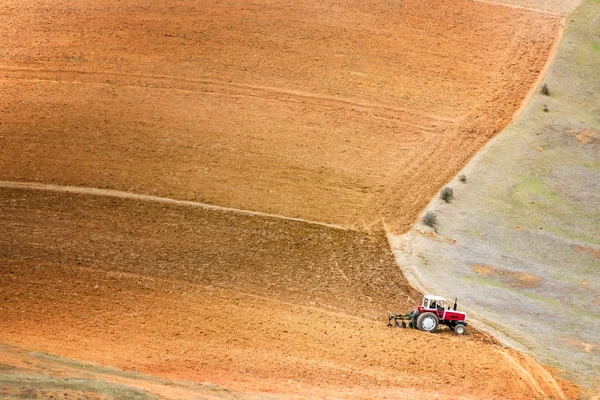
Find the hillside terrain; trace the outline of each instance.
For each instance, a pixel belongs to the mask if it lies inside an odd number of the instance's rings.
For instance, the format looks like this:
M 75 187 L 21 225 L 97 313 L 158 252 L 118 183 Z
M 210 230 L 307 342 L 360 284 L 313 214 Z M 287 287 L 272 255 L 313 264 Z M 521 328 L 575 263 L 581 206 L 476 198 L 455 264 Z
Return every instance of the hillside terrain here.
M 400 261 L 410 275 L 424 287 L 464 298 L 478 317 L 507 343 L 536 355 L 544 362 L 568 372 L 572 379 L 600 391 L 600 314 L 596 311 L 600 298 L 600 88 L 599 14 L 597 1 L 586 1 L 570 16 L 557 54 L 543 81 L 549 89 L 549 95 L 541 94 L 541 85 L 522 114 L 481 152 L 461 173 L 468 177 L 465 184 L 456 179 L 448 184 L 455 190 L 455 198 L 449 205 L 436 198 L 428 207 L 437 213 L 439 224 L 436 235 L 420 226 L 407 235 L 395 239 Z
M 434 194 L 512 119 L 537 82 L 563 30 L 562 12 L 462 0 L 344 1 L 219 0 L 141 1 L 26 0 L 5 2 L 0 15 L 0 229 L 0 398 L 35 397 L 165 399 L 210 398 L 579 399 L 583 394 L 556 369 L 541 364 L 475 328 L 460 338 L 446 328 L 435 335 L 386 327 L 388 312 L 409 312 L 422 295 L 408 281 L 391 253 L 387 233 L 407 233 Z
M 279 1 L 179 1 L 176 6 L 161 2 L 60 0 L 47 7 L 29 0 L 6 8 L 0 19 L 0 30 L 6 32 L 0 62 L 1 93 L 4 100 L 1 115 L 0 179 L 111 188 L 363 228 L 379 224 L 383 217 L 393 231 L 406 231 L 433 195 L 493 136 L 508 123 L 539 74 L 558 35 L 561 20 L 558 16 L 462 0 L 449 2 L 406 0 L 392 4 L 384 1 L 321 2 L 313 0 L 290 4 Z
M 84 360 L 174 381 L 206 382 L 242 392 L 332 398 L 429 398 L 435 394 L 442 398 L 537 398 L 549 393 L 577 395 L 577 391 L 564 381 L 561 388 L 550 371 L 530 359 L 497 345 L 493 340 L 474 331 L 460 338 L 448 329 L 437 335 L 387 328 L 386 312 L 409 310 L 420 296 L 407 283 L 389 251 L 384 234 L 345 230 L 279 219 L 115 197 L 31 189 L 1 189 L 0 247 L 3 328 L 0 332 L 1 343 L 78 360 Z M 439 380 L 439 371 L 430 367 L 439 363 L 450 366 Z

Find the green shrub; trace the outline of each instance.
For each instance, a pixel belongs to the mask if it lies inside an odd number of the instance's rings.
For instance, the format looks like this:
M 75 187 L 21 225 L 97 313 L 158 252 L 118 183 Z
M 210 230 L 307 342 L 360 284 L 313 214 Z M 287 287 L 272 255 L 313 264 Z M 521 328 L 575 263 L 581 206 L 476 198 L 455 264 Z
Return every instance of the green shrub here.
M 458 176 L 459 181 L 463 183 L 466 183 L 467 179 L 466 175 L 462 174 Z
M 440 198 L 447 203 L 448 203 L 452 200 L 453 196 L 454 198 L 453 189 L 449 187 L 445 187 L 440 193 Z
M 436 213 L 432 211 L 429 211 L 424 214 L 422 218 L 422 222 L 423 224 L 432 228 L 435 229 L 437 225 L 437 218 Z
M 545 82 L 541 87 L 540 91 L 543 95 L 548 96 L 550 95 L 550 91 L 548 86 Z

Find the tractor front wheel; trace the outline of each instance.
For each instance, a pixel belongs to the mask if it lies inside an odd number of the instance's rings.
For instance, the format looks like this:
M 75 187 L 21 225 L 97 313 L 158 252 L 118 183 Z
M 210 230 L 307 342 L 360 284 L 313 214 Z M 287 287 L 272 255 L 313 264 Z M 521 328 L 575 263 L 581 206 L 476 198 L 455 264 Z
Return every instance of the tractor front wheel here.
M 437 330 L 439 323 L 438 316 L 433 313 L 427 312 L 420 315 L 417 320 L 417 326 L 419 330 L 429 332 L 434 332 Z

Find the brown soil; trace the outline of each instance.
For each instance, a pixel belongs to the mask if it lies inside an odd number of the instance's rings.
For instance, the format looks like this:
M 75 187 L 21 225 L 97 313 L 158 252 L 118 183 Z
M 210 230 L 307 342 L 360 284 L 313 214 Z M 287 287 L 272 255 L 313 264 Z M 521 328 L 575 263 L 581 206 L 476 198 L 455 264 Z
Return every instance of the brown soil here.
M 509 121 L 542 69 L 561 24 L 558 16 L 468 1 L 406 0 L 392 4 L 384 1 L 339 2 L 310 0 L 301 2 L 225 0 L 165 2 L 134 2 L 62 0 L 45 5 L 30 0 L 6 5 L 0 17 L 0 31 L 4 32 L 0 76 L 0 139 L 0 179 L 59 183 L 111 188 L 198 201 L 356 227 L 368 227 L 384 218 L 391 230 L 405 231 L 437 190 Z
M 596 142 L 600 137 L 600 131 L 592 129 L 586 129 L 578 131 L 571 129 L 567 129 L 565 132 L 571 136 L 576 138 L 580 143 L 588 144 Z
M 0 189 L 0 213 L 2 220 L 0 227 L 0 257 L 62 263 L 136 274 L 165 279 L 172 279 L 236 289 L 262 296 L 267 296 L 311 306 L 318 306 L 366 317 L 386 317 L 388 312 L 412 307 L 420 296 L 405 280 L 394 260 L 383 232 L 371 233 L 329 228 L 313 224 L 220 211 L 109 197 L 32 190 Z
M 1 342 L 177 380 L 209 382 L 242 391 L 283 394 L 287 396 L 363 398 L 376 397 L 423 399 L 439 394 L 440 398 L 542 398 L 557 391 L 540 365 L 534 368 L 517 354 L 502 349 L 474 331 L 460 338 L 447 329 L 435 335 L 386 327 L 385 310 L 407 311 L 418 294 L 411 291 L 390 255 L 383 235 L 323 227 L 301 222 L 108 197 L 29 190 L 3 189 L 0 198 L 0 311 L 2 318 Z M 576 390 L 561 382 L 566 395 L 574 398 Z
M 481 275 L 492 277 L 497 279 L 503 282 L 509 286 L 515 287 L 530 288 L 539 286 L 542 282 L 542 278 L 532 274 L 521 272 L 512 271 L 507 269 L 486 265 L 471 265 L 472 270 Z
M 0 57 L 0 179 L 102 188 L 194 201 L 341 225 L 346 229 L 295 220 L 94 193 L 90 194 L 0 188 L 0 342 L 177 380 L 209 382 L 243 392 L 277 394 L 288 397 L 429 399 L 434 398 L 516 399 L 578 397 L 577 389 L 552 377 L 556 375 L 525 356 L 500 348 L 492 339 L 473 330 L 461 338 L 444 329 L 437 335 L 386 328 L 386 313 L 409 311 L 419 297 L 396 265 L 380 227 L 382 218 L 393 231 L 406 231 L 435 192 L 510 120 L 542 69 L 562 23 L 559 16 L 462 0 L 344 1 L 221 0 L 164 2 L 59 0 L 48 3 L 26 0 L 4 4 L 0 17 L 3 39 Z
M 573 245 L 572 248 L 576 251 L 585 253 L 592 257 L 597 258 L 595 259 L 600 259 L 600 250 L 597 250 L 590 247 L 579 245 Z

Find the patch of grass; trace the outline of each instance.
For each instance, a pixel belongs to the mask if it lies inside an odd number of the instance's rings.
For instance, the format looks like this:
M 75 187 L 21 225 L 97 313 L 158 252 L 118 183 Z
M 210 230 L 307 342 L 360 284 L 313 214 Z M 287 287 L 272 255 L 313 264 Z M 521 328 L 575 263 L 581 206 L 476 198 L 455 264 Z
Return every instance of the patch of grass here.
M 85 363 L 39 352 L 31 352 L 29 355 L 41 361 L 51 362 L 74 368 L 80 370 L 101 373 L 118 376 L 130 379 L 150 379 L 147 377 L 143 377 L 136 373 L 123 371 L 116 369 L 92 363 Z
M 140 400 L 155 400 L 156 398 L 142 390 L 123 385 L 94 380 L 78 379 L 57 379 L 42 375 L 25 373 L 21 374 L 6 374 L 0 375 L 0 386 L 15 388 L 25 393 L 36 393 L 42 391 L 50 391 L 69 390 L 81 392 L 98 394 L 107 399 Z
M 582 167 L 583 165 L 584 167 L 594 171 L 600 171 L 600 163 L 589 161 L 587 161 L 582 163 Z
M 507 287 L 499 281 L 493 279 L 480 276 L 471 275 L 467 275 L 462 278 L 463 280 L 479 285 L 483 285 L 506 289 Z
M 436 213 L 432 211 L 427 211 L 422 218 L 422 222 L 423 224 L 432 228 L 435 230 L 436 227 L 438 223 Z
M 445 187 L 440 193 L 440 198 L 447 203 L 449 203 L 454 197 L 453 189 L 449 187 Z
M 600 44 L 594 43 L 592 43 L 592 47 L 595 51 L 600 52 Z M 596 0 L 599 2 L 600 4 L 600 0 Z
M 530 180 L 517 185 L 512 191 L 512 198 L 522 204 L 527 204 L 527 203 L 545 207 L 552 207 L 558 205 L 568 205 L 568 203 L 546 187 L 545 183 L 541 180 Z

